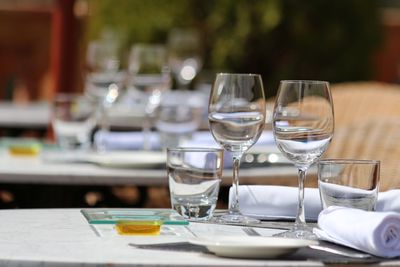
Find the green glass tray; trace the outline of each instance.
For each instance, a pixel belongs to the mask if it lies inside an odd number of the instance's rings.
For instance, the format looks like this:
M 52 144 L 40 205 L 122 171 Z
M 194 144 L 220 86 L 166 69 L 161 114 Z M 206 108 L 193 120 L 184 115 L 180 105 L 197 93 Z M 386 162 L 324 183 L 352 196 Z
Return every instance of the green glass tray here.
M 82 209 L 81 212 L 90 224 L 115 224 L 121 221 L 159 221 L 163 224 L 168 225 L 187 225 L 190 223 L 182 217 L 179 213 L 172 209 L 117 209 L 107 208 L 105 209 Z

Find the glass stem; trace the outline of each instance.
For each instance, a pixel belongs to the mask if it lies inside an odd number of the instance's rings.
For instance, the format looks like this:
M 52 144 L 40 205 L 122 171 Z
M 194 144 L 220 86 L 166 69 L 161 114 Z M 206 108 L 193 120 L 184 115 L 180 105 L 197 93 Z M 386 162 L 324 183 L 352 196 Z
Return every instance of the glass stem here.
M 233 178 L 232 182 L 233 196 L 230 202 L 229 211 L 230 214 L 238 214 L 240 213 L 239 206 L 239 194 L 238 190 L 239 184 L 239 169 L 240 165 L 241 155 L 234 155 L 233 158 Z
M 151 144 L 150 140 L 151 130 L 151 119 L 149 115 L 147 113 L 144 118 L 142 127 L 143 137 L 143 150 L 147 151 L 151 150 Z
M 301 228 L 305 226 L 306 226 L 305 216 L 304 203 L 304 184 L 306 176 L 306 173 L 307 169 L 305 168 L 299 168 L 298 173 L 298 182 L 299 186 L 298 199 L 298 203 L 297 214 L 295 222 L 295 228 Z

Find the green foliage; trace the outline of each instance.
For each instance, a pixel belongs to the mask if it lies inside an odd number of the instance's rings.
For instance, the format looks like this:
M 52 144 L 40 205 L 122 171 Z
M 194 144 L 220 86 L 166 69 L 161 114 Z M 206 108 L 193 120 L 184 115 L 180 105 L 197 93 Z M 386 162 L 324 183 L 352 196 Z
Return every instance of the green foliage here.
M 165 42 L 170 29 L 174 27 L 195 27 L 201 32 L 204 51 L 204 68 L 216 71 L 247 72 L 262 73 L 267 95 L 271 96 L 275 94 L 278 82 L 282 79 L 319 79 L 334 82 L 371 79 L 371 56 L 380 43 L 380 32 L 377 0 L 337 0 L 333 1 L 313 0 L 304 1 L 288 0 L 121 0 L 91 0 L 92 14 L 89 27 L 89 38 L 97 38 L 103 28 L 108 27 L 115 29 L 120 38 L 122 50 L 127 51 L 132 44 L 138 42 Z

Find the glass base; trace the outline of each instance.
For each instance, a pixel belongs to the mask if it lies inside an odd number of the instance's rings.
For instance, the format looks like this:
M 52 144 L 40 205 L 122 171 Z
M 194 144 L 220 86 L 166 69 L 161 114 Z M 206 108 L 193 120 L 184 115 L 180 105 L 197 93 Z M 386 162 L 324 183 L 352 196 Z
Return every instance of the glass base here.
M 317 240 L 318 238 L 313 232 L 313 228 L 305 225 L 306 226 L 295 226 L 291 229 L 287 231 L 276 234 L 273 236 L 278 237 L 291 238 L 298 239 Z
M 240 225 L 259 224 L 260 222 L 260 220 L 250 217 L 243 215 L 239 213 L 227 213 L 229 214 L 224 214 L 218 217 L 214 217 L 212 218 L 212 222 L 218 223 L 221 224 L 229 224 Z

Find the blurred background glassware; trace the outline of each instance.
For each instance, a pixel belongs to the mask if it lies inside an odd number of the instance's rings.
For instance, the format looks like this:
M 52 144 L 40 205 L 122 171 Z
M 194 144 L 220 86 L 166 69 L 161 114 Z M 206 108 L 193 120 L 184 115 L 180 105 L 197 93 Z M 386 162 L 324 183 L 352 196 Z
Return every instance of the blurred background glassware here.
M 97 123 L 96 116 L 96 102 L 82 95 L 76 94 L 57 94 L 53 101 L 52 124 L 56 140 L 60 148 L 64 150 L 87 150 L 91 148 L 91 135 Z
M 318 166 L 318 181 L 319 189 L 322 205 L 324 209 L 330 206 L 342 206 L 356 208 L 371 211 L 375 210 L 378 195 L 380 175 L 380 162 L 376 160 L 339 159 L 328 159 L 319 161 Z
M 85 94 L 90 98 L 97 102 L 97 112 L 99 131 L 106 132 L 110 130 L 110 124 L 109 111 L 119 97 L 121 95 L 126 76 L 125 72 L 119 70 L 120 66 L 120 61 L 118 55 L 118 42 L 115 34 L 111 31 L 105 31 L 100 39 L 90 42 L 88 46 L 86 61 Z M 96 150 L 100 151 L 104 150 L 101 144 L 96 144 Z
M 227 151 L 232 153 L 233 161 L 233 180 L 232 185 L 234 193 L 231 201 L 230 201 L 228 214 L 225 214 L 218 219 L 220 223 L 242 224 L 255 223 L 260 221 L 240 214 L 238 189 L 239 183 L 239 172 L 240 160 L 245 152 L 256 143 L 264 129 L 265 123 L 266 108 L 265 101 L 264 90 L 261 76 L 257 74 L 240 74 L 218 73 L 211 91 L 209 105 L 209 121 L 211 133 L 216 141 Z
M 167 168 L 171 201 L 172 208 L 176 210 L 187 219 L 201 221 L 205 221 L 211 218 L 216 207 L 223 168 L 223 150 L 218 148 L 167 148 Z
M 164 94 L 159 107 L 157 110 L 157 115 L 155 121 L 155 126 L 160 135 L 160 140 L 163 148 L 170 148 L 182 146 L 184 142 L 190 140 L 193 134 L 199 127 L 202 121 L 202 106 L 199 106 L 200 102 L 195 98 L 199 94 L 189 91 L 176 90 Z
M 304 184 L 307 170 L 313 163 L 317 162 L 322 155 L 326 150 L 332 138 L 334 129 L 334 116 L 332 99 L 328 82 L 322 81 L 292 80 L 280 81 L 279 88 L 275 103 L 273 115 L 273 132 L 276 144 L 285 157 L 292 161 L 298 169 L 298 181 L 299 185 L 298 206 L 297 214 L 294 226 L 290 230 L 279 235 L 279 236 L 286 237 L 308 239 L 314 239 L 318 238 L 312 233 L 312 228 L 308 227 L 305 220 L 304 203 Z
M 199 34 L 195 29 L 179 29 L 177 28 L 170 31 L 168 38 L 168 51 L 169 63 L 176 82 L 176 86 L 178 89 L 183 88 L 189 88 L 191 83 L 198 74 L 202 66 L 202 46 Z
M 142 101 L 144 101 L 145 117 L 142 124 L 144 137 L 143 149 L 148 150 L 150 149 L 149 134 L 153 125 L 153 122 L 155 111 L 158 107 L 163 93 L 171 89 L 171 79 L 167 61 L 167 54 L 165 46 L 158 44 L 137 44 L 132 47 L 129 60 L 129 85 L 123 102 L 129 105 L 130 101 L 137 104 L 137 95 L 139 94 Z
M 115 87 L 121 88 L 125 79 L 125 72 L 119 71 L 120 65 L 120 61 L 118 55 L 118 44 L 113 38 L 104 38 L 106 39 L 96 40 L 89 43 L 87 51 L 86 64 L 85 93 L 94 98 L 99 99 L 103 99 L 108 93 L 110 87 L 117 88 Z

